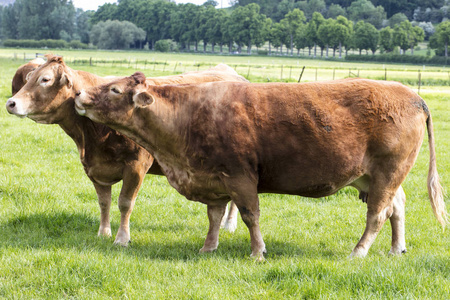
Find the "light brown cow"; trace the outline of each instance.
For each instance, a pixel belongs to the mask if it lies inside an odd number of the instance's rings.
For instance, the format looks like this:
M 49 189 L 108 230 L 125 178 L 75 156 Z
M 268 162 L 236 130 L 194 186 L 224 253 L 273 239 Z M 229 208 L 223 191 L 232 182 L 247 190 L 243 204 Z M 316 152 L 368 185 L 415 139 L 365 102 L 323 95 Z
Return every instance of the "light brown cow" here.
M 424 101 L 410 89 L 398 83 L 358 79 L 314 83 L 292 84 L 279 83 L 257 84 L 227 82 L 183 85 L 149 86 L 141 72 L 128 77 L 81 93 L 75 101 L 77 111 L 97 122 L 103 123 L 128 136 L 147 149 L 158 161 L 170 184 L 189 199 L 207 204 L 210 227 L 202 251 L 211 251 L 217 248 L 220 219 L 228 201 L 233 200 L 250 232 L 252 255 L 261 261 L 266 248 L 259 229 L 259 206 L 258 193 L 279 193 L 315 197 L 331 195 L 343 187 L 350 186 L 356 187 L 367 201 L 367 220 L 365 232 L 350 255 L 358 257 L 365 256 L 385 221 L 390 218 L 392 229 L 392 241 L 391 254 L 400 254 L 406 250 L 404 236 L 404 201 L 400 186 L 415 162 L 426 130 L 429 136 L 430 164 L 428 183 L 430 201 L 436 217 L 443 226 L 447 223 L 447 215 L 436 166 L 434 134 L 430 113 Z
M 7 101 L 6 106 L 8 112 L 21 117 L 27 117 L 39 123 L 52 124 L 58 124 L 76 143 L 85 172 L 93 183 L 96 190 L 101 212 L 101 220 L 98 235 L 111 236 L 109 213 L 111 202 L 111 186 L 123 179 L 123 185 L 119 197 L 118 204 L 121 214 L 121 220 L 119 229 L 114 242 L 126 246 L 130 240 L 129 221 L 138 191 L 146 173 L 163 175 L 158 165 L 147 151 L 116 131 L 78 115 L 74 108 L 74 99 L 76 90 L 109 82 L 114 78 L 104 78 L 82 71 L 74 70 L 65 65 L 61 56 L 48 56 L 47 62 L 33 72 L 27 84 L 13 97 Z M 148 84 L 165 84 L 175 82 L 201 82 L 226 80 L 247 81 L 227 65 L 220 65 L 209 70 L 173 76 L 148 78 Z M 231 205 L 229 214 L 224 227 L 232 232 L 236 227 L 236 210 Z
M 27 81 L 27 75 L 41 65 L 45 63 L 45 61 L 41 58 L 36 58 L 23 65 L 20 66 L 16 72 L 12 80 L 12 94 L 13 96 L 24 86 Z

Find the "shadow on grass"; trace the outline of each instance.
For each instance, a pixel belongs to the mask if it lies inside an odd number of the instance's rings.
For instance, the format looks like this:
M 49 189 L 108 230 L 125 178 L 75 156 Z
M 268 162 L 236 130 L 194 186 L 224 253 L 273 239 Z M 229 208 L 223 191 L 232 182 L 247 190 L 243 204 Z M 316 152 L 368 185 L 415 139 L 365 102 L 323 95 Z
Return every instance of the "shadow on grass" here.
M 199 254 L 199 250 L 203 245 L 205 235 L 185 237 L 186 231 L 199 231 L 195 228 L 186 228 L 186 225 L 172 224 L 150 226 L 149 232 L 144 233 L 131 230 L 132 240 L 128 247 L 113 245 L 114 238 L 100 238 L 96 236 L 99 224 L 97 219 L 84 214 L 76 213 L 63 213 L 59 212 L 46 214 L 42 213 L 26 216 L 20 216 L 0 225 L 2 233 L 2 241 L 0 248 L 47 249 L 51 250 L 58 249 L 75 249 L 81 251 L 94 251 L 107 256 L 115 256 L 122 254 L 149 259 L 174 260 L 185 260 L 194 261 L 211 256 L 227 259 L 238 259 L 250 256 L 250 241 L 247 230 L 244 234 L 234 234 L 225 233 L 221 234 L 219 249 L 210 254 Z M 292 256 L 301 257 L 319 257 L 326 258 L 337 257 L 333 252 L 322 249 L 318 250 L 317 245 L 310 245 L 305 248 L 293 243 L 269 238 L 265 240 L 268 251 L 265 258 L 288 257 Z M 155 236 L 161 236 L 161 232 L 167 233 L 167 238 L 155 238 Z

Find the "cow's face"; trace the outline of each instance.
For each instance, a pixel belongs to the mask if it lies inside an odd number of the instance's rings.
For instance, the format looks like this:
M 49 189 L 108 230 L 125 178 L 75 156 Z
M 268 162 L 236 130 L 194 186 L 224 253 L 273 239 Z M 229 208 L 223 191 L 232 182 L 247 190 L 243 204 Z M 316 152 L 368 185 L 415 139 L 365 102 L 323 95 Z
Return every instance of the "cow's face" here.
M 27 117 L 39 123 L 57 123 L 65 116 L 60 113 L 60 109 L 63 104 L 68 105 L 68 100 L 73 100 L 75 93 L 72 82 L 71 71 L 64 63 L 62 57 L 54 56 L 48 57 L 47 62 L 29 74 L 26 84 L 21 88 L 19 92 L 9 99 L 6 104 L 6 108 L 9 113 L 22 117 Z
M 134 109 L 138 107 L 149 105 L 153 102 L 153 97 L 146 91 L 148 86 L 145 82 L 145 76 L 142 72 L 137 72 L 131 76 L 123 78 L 110 83 L 85 90 L 81 90 L 76 93 L 75 104 L 75 108 L 78 113 L 91 119 L 96 122 L 106 124 L 114 127 L 126 124 L 131 119 Z

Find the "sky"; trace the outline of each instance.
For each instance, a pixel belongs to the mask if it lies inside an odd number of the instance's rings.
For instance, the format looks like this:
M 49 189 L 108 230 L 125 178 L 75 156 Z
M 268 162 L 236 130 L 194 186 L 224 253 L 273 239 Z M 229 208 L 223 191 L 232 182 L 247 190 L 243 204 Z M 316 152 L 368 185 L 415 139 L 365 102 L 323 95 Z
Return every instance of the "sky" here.
M 73 3 L 75 7 L 80 8 L 81 8 L 86 11 L 87 10 L 97 10 L 98 6 L 100 6 L 106 3 L 115 3 L 118 1 L 114 0 L 72 0 Z M 203 4 L 206 0 L 175 0 L 176 3 L 189 3 L 187 2 L 193 3 L 199 5 Z M 220 8 L 220 3 L 222 2 L 223 7 L 225 7 L 229 6 L 228 1 L 228 0 L 216 0 L 219 4 L 218 8 Z

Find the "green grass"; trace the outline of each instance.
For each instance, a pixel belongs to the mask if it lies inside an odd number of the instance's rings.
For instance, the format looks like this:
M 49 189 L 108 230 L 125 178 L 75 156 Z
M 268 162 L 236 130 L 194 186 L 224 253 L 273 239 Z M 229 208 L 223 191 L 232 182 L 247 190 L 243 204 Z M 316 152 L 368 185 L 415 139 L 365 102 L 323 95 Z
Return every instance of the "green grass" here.
M 279 298 L 332 299 L 357 299 L 380 298 L 421 299 L 450 298 L 450 230 L 443 232 L 433 215 L 427 198 L 426 181 L 429 152 L 425 141 L 415 166 L 403 184 L 407 196 L 406 213 L 406 240 L 408 253 L 400 257 L 388 257 L 391 229 L 388 221 L 365 259 L 346 259 L 364 231 L 366 207 L 357 197 L 355 190 L 347 188 L 332 196 L 319 199 L 311 199 L 285 195 L 261 195 L 261 230 L 267 246 L 266 262 L 259 264 L 249 258 L 250 246 L 248 231 L 240 219 L 235 234 L 221 232 L 219 249 L 214 253 L 203 255 L 198 254 L 207 231 L 206 205 L 186 200 L 170 187 L 164 177 L 146 176 L 131 219 L 131 245 L 127 248 L 112 246 L 113 239 L 98 238 L 99 211 L 93 186 L 85 175 L 74 143 L 58 126 L 37 124 L 28 119 L 20 119 L 10 115 L 2 107 L 0 116 L 0 299 L 58 299 L 65 298 L 88 299 L 122 298 L 141 299 L 167 298 L 186 299 L 275 299 Z M 445 188 L 450 184 L 450 105 L 447 94 L 436 90 L 423 95 L 433 115 L 437 144 L 438 168 Z M 15 70 L 23 62 L 0 59 L 2 70 L 0 74 L 0 103 L 3 107 L 10 94 L 10 83 Z M 128 67 L 73 66 L 103 75 L 132 73 Z M 115 203 L 121 188 L 119 184 L 113 188 L 112 226 L 113 234 L 118 230 L 120 215 Z

